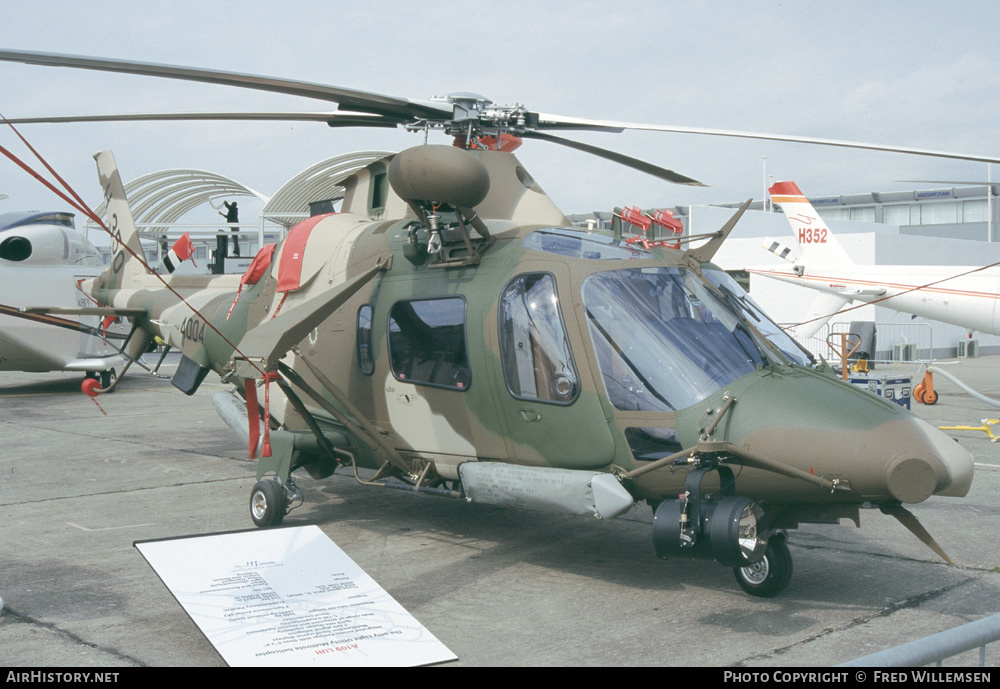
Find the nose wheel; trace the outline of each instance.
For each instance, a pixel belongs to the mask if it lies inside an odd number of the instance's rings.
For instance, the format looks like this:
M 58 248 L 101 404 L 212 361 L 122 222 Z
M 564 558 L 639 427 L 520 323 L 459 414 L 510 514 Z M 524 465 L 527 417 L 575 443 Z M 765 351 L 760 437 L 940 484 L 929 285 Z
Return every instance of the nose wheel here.
M 288 501 L 284 487 L 275 480 L 265 479 L 256 483 L 252 490 L 250 500 L 250 512 L 253 523 L 258 527 L 279 526 L 287 512 Z
M 735 577 L 741 588 L 748 594 L 759 597 L 773 597 L 782 592 L 790 582 L 793 570 L 792 559 L 784 538 L 779 532 L 769 538 L 767 547 L 763 557 L 759 561 L 747 566 L 733 568 Z

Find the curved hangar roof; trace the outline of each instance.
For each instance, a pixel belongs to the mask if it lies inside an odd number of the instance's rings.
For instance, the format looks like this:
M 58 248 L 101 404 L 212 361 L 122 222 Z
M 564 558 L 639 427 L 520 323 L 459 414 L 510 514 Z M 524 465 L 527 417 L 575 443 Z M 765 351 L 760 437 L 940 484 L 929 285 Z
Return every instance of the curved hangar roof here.
M 125 184 L 125 190 L 136 224 L 159 223 L 169 224 L 176 222 L 187 212 L 206 202 L 231 196 L 255 196 L 266 204 L 268 197 L 225 176 L 210 172 L 190 169 L 171 169 L 147 174 Z M 106 201 L 95 210 L 97 215 L 103 217 L 106 213 Z
M 390 152 L 378 151 L 364 151 L 346 154 L 328 159 L 309 167 L 284 184 L 265 205 L 261 212 L 262 216 L 289 227 L 302 220 L 301 214 L 309 211 L 309 203 L 328 200 L 338 200 L 343 198 L 345 190 L 339 183 L 347 177 L 377 160 L 394 154 Z
M 364 166 L 393 153 L 380 151 L 364 151 L 340 155 L 320 162 L 306 169 L 287 182 L 270 198 L 232 179 L 216 173 L 191 169 L 172 169 L 147 174 L 125 184 L 125 190 L 137 224 L 169 224 L 177 222 L 184 214 L 204 203 L 234 196 L 254 196 L 265 204 L 260 214 L 273 221 L 289 227 L 301 220 L 303 213 L 308 213 L 310 201 L 337 200 L 343 197 L 344 189 L 338 183 Z M 106 201 L 95 210 L 99 217 L 106 215 Z

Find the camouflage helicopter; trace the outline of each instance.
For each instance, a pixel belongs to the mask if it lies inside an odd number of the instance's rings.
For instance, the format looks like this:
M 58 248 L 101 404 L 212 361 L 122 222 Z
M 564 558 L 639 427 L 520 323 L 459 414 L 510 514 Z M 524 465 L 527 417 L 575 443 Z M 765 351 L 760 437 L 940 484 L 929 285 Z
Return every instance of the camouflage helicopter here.
M 115 245 L 111 268 L 84 286 L 101 305 L 90 312 L 127 317 L 134 324 L 127 351 L 137 357 L 157 336 L 183 354 L 172 383 L 190 396 L 212 370 L 235 387 L 212 397 L 218 412 L 261 456 L 249 503 L 252 521 L 262 527 L 277 525 L 302 497 L 292 472 L 302 469 L 318 480 L 343 467 L 361 483 L 489 504 L 542 507 L 601 517 L 618 516 L 643 500 L 654 508 L 653 546 L 658 557 L 712 559 L 732 569 L 740 586 L 753 596 L 775 596 L 788 585 L 793 568 L 784 533 L 802 523 L 860 522 L 861 507 L 875 507 L 897 519 L 947 561 L 947 555 L 903 504 L 920 502 L 933 495 L 963 497 L 973 482 L 973 458 L 951 438 L 898 406 L 842 382 L 774 324 L 711 258 L 750 203 L 700 246 L 681 250 L 678 244 L 573 227 L 509 149 L 510 135 L 564 143 L 684 185 L 698 182 L 655 165 L 541 132 L 546 129 L 658 128 L 540 114 L 466 93 L 425 103 L 303 82 L 153 64 L 0 50 L 0 59 L 160 76 L 273 90 L 335 101 L 345 113 L 318 113 L 313 118 L 330 124 L 438 129 L 461 138 L 464 146 L 422 145 L 374 162 L 346 180 L 342 210 L 297 224 L 279 245 L 262 251 L 244 276 L 158 276 L 139 261 L 142 251 L 114 159 L 106 152 L 96 156 Z M 190 115 L 98 116 L 89 119 L 190 119 Z M 237 113 L 200 114 L 204 118 L 243 117 Z

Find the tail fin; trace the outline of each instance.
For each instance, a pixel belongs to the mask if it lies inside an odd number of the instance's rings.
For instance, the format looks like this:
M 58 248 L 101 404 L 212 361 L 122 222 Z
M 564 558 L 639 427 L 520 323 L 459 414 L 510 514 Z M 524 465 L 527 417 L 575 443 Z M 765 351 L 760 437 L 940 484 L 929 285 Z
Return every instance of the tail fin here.
M 773 202 L 780 206 L 790 224 L 800 251 L 800 258 L 798 263 L 811 273 L 818 268 L 849 267 L 853 262 L 808 200 L 794 182 L 776 182 L 769 190 Z
M 101 185 L 106 203 L 107 225 L 112 235 L 112 259 L 110 267 L 103 277 L 107 288 L 116 289 L 133 284 L 149 270 L 139 258 L 144 256 L 138 233 L 126 197 L 124 187 L 115 162 L 113 154 L 108 150 L 95 155 Z

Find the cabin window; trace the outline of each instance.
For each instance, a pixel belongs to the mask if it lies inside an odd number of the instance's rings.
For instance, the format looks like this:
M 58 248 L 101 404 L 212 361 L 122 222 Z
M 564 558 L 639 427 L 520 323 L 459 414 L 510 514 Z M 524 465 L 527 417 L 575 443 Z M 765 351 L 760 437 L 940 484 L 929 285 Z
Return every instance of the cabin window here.
M 499 313 L 500 351 L 507 388 L 514 397 L 556 404 L 571 404 L 579 394 L 579 383 L 559 305 L 553 277 L 547 274 L 531 274 L 517 277 L 508 284 L 501 295 Z
M 358 362 L 360 369 L 364 374 L 369 375 L 373 373 L 374 367 L 374 363 L 372 353 L 372 336 L 371 332 L 372 314 L 373 309 L 369 303 L 361 306 L 358 313 L 357 336 L 357 350 Z
M 390 310 L 389 333 L 389 351 L 391 368 L 394 376 L 400 381 L 461 390 L 467 390 L 472 379 L 468 360 L 465 331 L 466 311 L 464 298 L 452 297 L 437 299 L 402 301 L 394 304 Z

